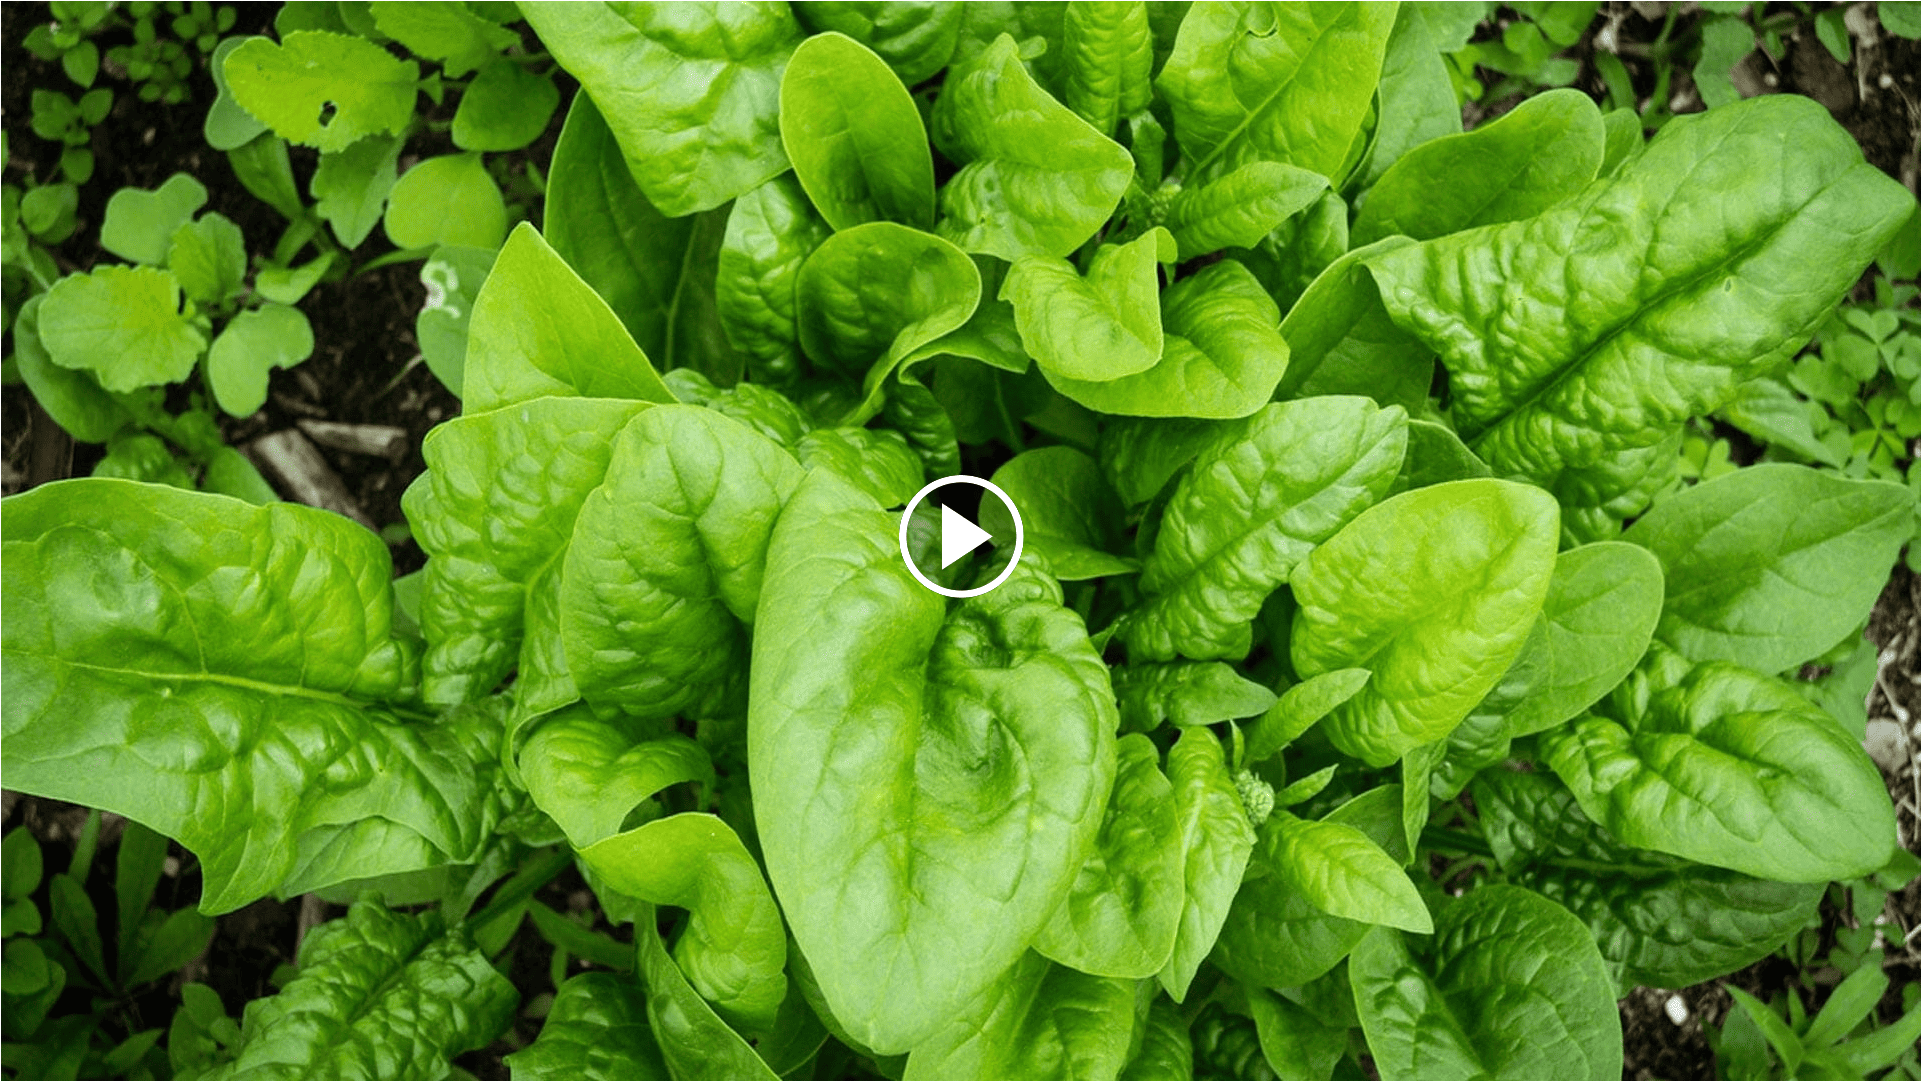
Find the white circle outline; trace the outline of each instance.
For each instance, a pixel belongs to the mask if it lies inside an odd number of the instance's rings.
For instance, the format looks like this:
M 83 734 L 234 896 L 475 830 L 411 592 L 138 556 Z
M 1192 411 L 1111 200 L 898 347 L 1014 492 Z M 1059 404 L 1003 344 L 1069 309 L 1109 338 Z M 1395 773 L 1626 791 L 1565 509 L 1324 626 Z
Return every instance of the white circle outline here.
M 985 594 L 1003 584 L 1018 564 L 1024 545 L 1024 524 L 1011 498 L 990 480 L 962 474 L 939 479 L 924 486 L 908 503 L 902 513 L 899 531 L 899 544 L 904 563 L 916 580 L 930 590 L 947 597 L 965 599 Z M 1009 510 L 1016 528 L 1013 551 L 1005 567 L 991 582 L 968 590 L 952 590 L 936 584 L 919 570 L 909 551 L 908 532 L 912 513 L 927 495 L 936 489 L 956 483 L 964 483 L 976 485 L 994 493 Z

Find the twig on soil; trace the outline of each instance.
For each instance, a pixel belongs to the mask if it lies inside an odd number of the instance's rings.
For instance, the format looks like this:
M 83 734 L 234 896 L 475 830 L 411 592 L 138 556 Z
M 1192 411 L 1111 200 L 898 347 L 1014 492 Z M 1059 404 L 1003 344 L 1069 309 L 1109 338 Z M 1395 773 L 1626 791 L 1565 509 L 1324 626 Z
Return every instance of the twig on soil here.
M 308 439 L 298 429 L 286 429 L 257 439 L 246 448 L 250 456 L 296 501 L 336 512 L 372 529 L 377 528 L 361 509 L 338 475 Z
M 363 455 L 393 459 L 397 459 L 405 454 L 409 444 L 408 433 L 405 429 L 391 425 L 355 424 L 328 421 L 301 419 L 295 423 L 313 442 L 332 449 Z

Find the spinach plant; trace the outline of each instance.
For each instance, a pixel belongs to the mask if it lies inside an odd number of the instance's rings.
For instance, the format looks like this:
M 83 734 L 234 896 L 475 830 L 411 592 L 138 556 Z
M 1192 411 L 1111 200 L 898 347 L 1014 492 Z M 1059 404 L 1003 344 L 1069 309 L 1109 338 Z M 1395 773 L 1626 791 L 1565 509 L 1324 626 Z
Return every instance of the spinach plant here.
M 502 1030 L 516 994 L 485 960 L 522 918 L 614 960 L 528 903 L 538 884 L 576 862 L 609 918 L 631 926 L 631 967 L 565 981 L 537 1040 L 512 1060 L 528 1076 L 1186 1079 L 1201 1067 L 1325 1080 L 1369 1060 L 1382 1079 L 1615 1079 L 1622 1064 L 1616 997 L 1633 984 L 1679 986 L 1739 969 L 1795 935 L 1829 883 L 1883 870 L 1899 841 L 1886 788 L 1853 734 L 1786 674 L 1854 639 L 1915 521 L 1908 488 L 1777 462 L 1672 493 L 1682 428 L 1793 357 L 1915 206 L 1814 102 L 1767 96 L 1672 121 L 1651 141 L 1565 90 L 1465 134 L 1427 9 L 1357 4 L 743 5 L 528 5 L 521 15 L 579 85 L 550 167 L 543 229 L 515 226 L 467 312 L 461 415 L 432 432 L 404 509 L 430 561 L 398 592 L 380 539 L 335 515 L 101 478 L 47 486 L 5 501 L 5 765 L 10 785 L 126 813 L 197 854 L 209 914 L 270 894 L 376 892 L 350 913 L 311 937 L 295 982 L 247 1008 L 226 1078 L 322 1058 L 329 1040 L 411 1077 Z M 899 509 L 926 479 L 966 469 L 992 474 L 1027 516 L 1028 552 L 999 589 L 959 601 L 923 589 L 901 560 Z M 407 123 L 418 72 L 339 31 L 298 30 L 227 57 L 228 87 L 330 57 L 362 76 L 278 98 L 280 133 L 337 153 Z M 959 586 L 999 573 L 991 550 L 939 571 Z

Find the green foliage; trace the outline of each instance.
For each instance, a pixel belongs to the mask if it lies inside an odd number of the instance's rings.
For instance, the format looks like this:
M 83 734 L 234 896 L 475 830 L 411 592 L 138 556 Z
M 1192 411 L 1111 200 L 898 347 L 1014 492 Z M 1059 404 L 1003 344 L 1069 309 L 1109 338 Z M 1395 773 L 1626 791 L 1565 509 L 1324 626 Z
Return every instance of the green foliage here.
M 1482 11 L 1362 5 L 445 5 L 288 5 L 268 37 L 226 46 L 210 134 L 289 228 L 259 265 L 186 184 L 117 199 L 108 247 L 141 264 L 75 273 L 19 310 L 20 373 L 74 427 L 109 441 L 103 476 L 41 487 L 3 503 L 7 783 L 121 813 L 193 854 L 204 914 L 314 890 L 354 906 L 308 934 L 297 970 L 235 1026 L 221 1002 L 184 990 L 166 1052 L 175 1072 L 234 1079 L 283 1068 L 433 1079 L 507 1026 L 515 949 L 538 948 L 555 985 L 540 1035 L 511 1060 L 528 1077 L 1070 1079 L 1357 1076 L 1365 1055 L 1382 1078 L 1615 1078 L 1622 1066 L 1617 993 L 1715 978 L 1793 941 L 1836 876 L 1868 906 L 1895 845 L 1893 808 L 1845 713 L 1864 672 L 1854 640 L 1916 514 L 1906 486 L 1778 462 L 1678 487 L 1682 440 L 1822 332 L 1823 364 L 1864 347 L 1898 377 L 1902 316 L 1825 319 L 1914 209 L 1817 104 L 1781 96 L 1723 105 L 1641 141 L 1640 121 L 1557 92 L 1461 135 L 1448 70 L 1464 52 L 1527 86 L 1571 76 L 1554 53 L 1586 34 L 1591 6 L 1517 6 L 1494 41 L 1468 42 Z M 421 350 L 463 407 L 429 436 L 403 506 L 427 567 L 396 583 L 384 540 L 333 514 L 178 489 L 224 460 L 205 412 L 166 417 L 154 388 L 203 370 L 213 400 L 241 412 L 313 344 L 294 304 L 319 279 L 348 272 L 377 221 L 429 284 Z M 991 472 L 1023 512 L 1027 549 L 999 587 L 965 599 L 928 592 L 900 559 L 935 538 L 898 510 L 928 478 Z M 121 977 L 77 872 L 49 877 L 9 838 L 4 914 L 18 941 L 51 929 L 63 953 L 20 954 L 17 1008 L 35 1007 L 53 980 Z M 1868 943 L 1846 940 L 1850 974 L 1821 1014 L 1739 1014 L 1786 1061 L 1880 1069 L 1912 1021 L 1852 1037 L 1881 993 Z M 521 16 L 580 86 L 554 151 L 542 229 L 514 219 L 494 155 L 534 137 L 558 103 L 548 59 L 513 27 Z M 960 590 L 998 574 L 1014 522 L 986 511 L 994 544 L 937 572 Z M 540 890 L 567 866 L 583 874 L 599 916 L 560 912 Z M 1780 677 L 1817 660 L 1842 674 L 1805 687 Z M 319 152 L 304 196 L 287 142 Z M 414 139 L 445 122 L 456 152 Z

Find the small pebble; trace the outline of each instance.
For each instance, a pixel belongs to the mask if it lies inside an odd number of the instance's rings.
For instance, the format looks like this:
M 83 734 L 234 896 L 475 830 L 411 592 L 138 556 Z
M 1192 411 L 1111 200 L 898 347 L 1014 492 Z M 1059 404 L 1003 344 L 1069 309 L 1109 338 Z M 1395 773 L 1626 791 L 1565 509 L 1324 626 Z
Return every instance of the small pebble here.
M 1690 1014 L 1687 1004 L 1679 994 L 1673 994 L 1665 1001 L 1665 1009 L 1668 1017 L 1674 1025 L 1680 1026 L 1686 1023 L 1689 1018 Z
M 1894 78 L 1889 74 L 1884 72 L 1879 76 L 1878 85 L 1882 90 L 1891 89 L 1894 85 Z

